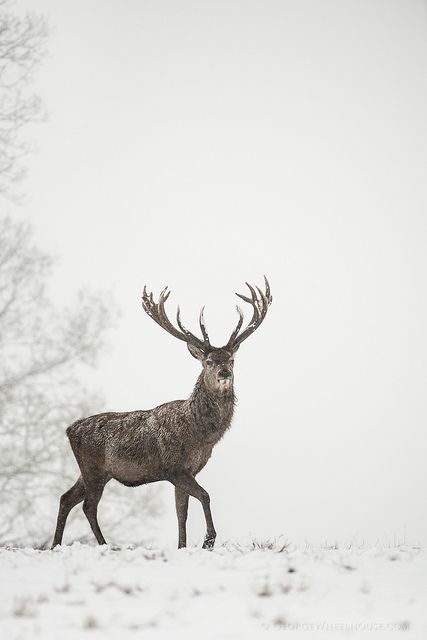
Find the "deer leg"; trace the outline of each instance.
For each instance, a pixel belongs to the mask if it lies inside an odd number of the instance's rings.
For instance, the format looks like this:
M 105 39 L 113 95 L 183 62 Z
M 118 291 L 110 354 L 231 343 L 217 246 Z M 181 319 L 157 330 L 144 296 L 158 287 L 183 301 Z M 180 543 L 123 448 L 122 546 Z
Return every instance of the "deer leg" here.
M 97 516 L 97 508 L 103 492 L 104 484 L 100 485 L 88 485 L 86 488 L 86 492 L 83 504 L 83 510 L 88 520 L 94 534 L 99 544 L 101 545 L 106 543 L 98 523 Z
M 210 508 L 210 497 L 206 490 L 201 487 L 197 482 L 194 477 L 189 474 L 184 473 L 176 476 L 170 481 L 181 491 L 186 493 L 194 497 L 200 501 L 202 505 L 205 517 L 207 528 L 206 536 L 202 547 L 209 549 L 213 548 L 215 542 L 216 534 Z
M 186 547 L 186 523 L 188 511 L 189 494 L 177 486 L 175 486 L 175 496 L 176 510 L 178 521 L 179 537 L 178 544 L 178 548 Z
M 76 483 L 65 493 L 61 496 L 56 528 L 51 549 L 61 544 L 64 530 L 67 518 L 72 508 L 84 499 L 85 495 L 85 488 L 81 475 Z

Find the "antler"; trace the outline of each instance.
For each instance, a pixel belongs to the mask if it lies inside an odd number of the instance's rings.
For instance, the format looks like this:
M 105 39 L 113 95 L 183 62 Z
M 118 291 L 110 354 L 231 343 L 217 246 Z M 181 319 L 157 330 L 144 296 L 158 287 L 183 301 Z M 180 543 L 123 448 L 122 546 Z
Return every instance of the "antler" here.
M 206 353 L 212 349 L 209 340 L 208 334 L 205 325 L 203 314 L 203 307 L 200 313 L 199 322 L 203 337 L 203 341 L 186 329 L 182 322 L 180 316 L 180 309 L 178 305 L 176 318 L 179 329 L 176 328 L 167 317 L 164 305 L 170 294 L 167 286 L 160 294 L 159 301 L 156 303 L 153 298 L 153 293 L 148 294 L 145 285 L 144 287 L 142 301 L 143 308 L 148 315 L 158 324 L 169 333 L 180 340 L 190 343 L 197 347 Z
M 246 302 L 252 305 L 253 309 L 252 319 L 246 328 L 239 334 L 244 318 L 242 310 L 239 306 L 236 307 L 239 314 L 239 320 L 236 327 L 231 335 L 227 344 L 224 348 L 228 350 L 236 350 L 244 340 L 258 328 L 266 316 L 268 308 L 272 301 L 272 297 L 270 291 L 270 284 L 264 275 L 265 287 L 265 293 L 258 287 L 256 287 L 256 292 L 254 287 L 246 282 L 251 294 L 250 298 L 242 294 L 236 293 L 236 295 Z

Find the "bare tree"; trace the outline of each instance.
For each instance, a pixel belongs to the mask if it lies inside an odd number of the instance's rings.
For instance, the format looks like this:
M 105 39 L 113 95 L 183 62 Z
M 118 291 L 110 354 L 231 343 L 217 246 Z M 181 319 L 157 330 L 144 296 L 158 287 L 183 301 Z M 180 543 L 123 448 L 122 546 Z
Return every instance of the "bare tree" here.
M 83 510 L 99 544 L 106 544 L 98 522 L 97 509 L 105 486 L 112 478 L 127 486 L 135 486 L 166 480 L 174 484 L 179 533 L 178 547 L 186 546 L 186 524 L 189 496 L 195 497 L 203 507 L 207 529 L 203 547 L 212 549 L 216 536 L 210 506 L 210 494 L 194 479 L 210 458 L 213 448 L 230 426 L 234 411 L 235 399 L 233 387 L 234 356 L 240 346 L 262 323 L 272 301 L 269 283 L 265 277 L 265 292 L 248 284 L 250 296 L 236 294 L 252 306 L 253 314 L 248 326 L 242 331 L 243 314 L 238 306 L 239 320 L 226 345 L 220 348 L 212 347 L 201 310 L 199 321 L 202 339 L 189 332 L 181 322 L 179 306 L 177 313 L 178 329 L 169 319 L 164 308 L 170 292 L 164 289 L 157 303 L 144 287 L 143 308 L 150 317 L 171 335 L 186 343 L 191 354 L 201 362 L 203 369 L 189 398 L 165 403 L 153 409 L 120 413 L 103 413 L 76 421 L 66 430 L 72 449 L 80 468 L 80 475 L 76 482 L 61 498 L 53 546 L 61 544 L 66 520 L 72 508 L 83 501 Z
M 2 464 L 0 470 L 0 488 L 2 499 L 0 514 L 0 539 L 11 536 L 20 537 L 34 533 L 31 529 L 43 528 L 34 516 L 40 505 L 37 497 L 46 495 L 46 488 L 58 483 L 59 475 L 65 472 L 64 460 L 60 453 L 61 424 L 91 402 L 82 392 L 72 371 L 80 361 L 90 362 L 98 351 L 108 318 L 104 305 L 99 305 L 93 312 L 93 303 L 88 296 L 80 295 L 75 308 L 61 313 L 55 310 L 46 293 L 46 283 L 50 268 L 50 260 L 34 246 L 29 225 L 4 218 L 0 220 L 0 437 Z
M 83 364 L 93 364 L 104 341 L 105 332 L 111 322 L 110 304 L 105 304 L 100 296 L 81 293 L 69 308 L 58 310 L 52 305 L 46 290 L 51 264 L 51 260 L 34 246 L 30 225 L 0 218 L 0 445 L 1 455 L 0 478 L 0 540 L 44 542 L 49 536 L 49 514 L 53 509 L 52 496 L 75 472 L 75 465 L 71 464 L 64 447 L 64 431 L 66 426 L 83 412 L 93 410 L 100 402 L 100 398 L 89 394 L 81 380 L 84 373 Z M 147 494 L 137 508 L 133 501 L 122 501 L 120 509 L 106 518 L 113 527 L 124 517 L 138 514 L 138 518 L 152 514 L 159 506 L 154 494 Z
M 0 194 L 14 200 L 22 195 L 19 189 L 19 183 L 25 172 L 22 159 L 31 147 L 21 136 L 22 128 L 29 123 L 42 119 L 45 115 L 40 98 L 31 89 L 34 71 L 45 55 L 45 45 L 48 33 L 46 22 L 42 16 L 28 13 L 20 17 L 10 10 L 13 3 L 8 0 L 0 0 Z
M 25 542 L 41 544 L 48 539 L 50 514 L 54 507 L 51 503 L 53 492 L 76 473 L 65 452 L 63 433 L 67 424 L 82 413 L 95 410 L 100 401 L 99 397 L 90 394 L 80 380 L 84 372 L 81 365 L 93 362 L 101 346 L 103 336 L 112 316 L 100 296 L 81 292 L 71 308 L 60 310 L 53 306 L 46 290 L 51 262 L 34 244 L 30 227 L 27 223 L 14 222 L 0 210 L 0 533 L 0 541 Z M 14 1 L 0 0 L 0 195 L 14 201 L 23 199 L 19 184 L 25 172 L 22 160 L 31 147 L 22 136 L 23 129 L 28 123 L 44 119 L 44 110 L 40 99 L 31 90 L 32 74 L 46 53 L 47 26 L 43 17 L 35 14 L 16 15 L 12 10 Z M 121 498 L 118 484 L 112 496 L 114 511 L 106 514 L 106 521 L 120 534 L 120 522 L 127 517 L 139 522 L 142 516 L 154 514 L 159 508 L 157 492 L 146 493 L 138 503 Z

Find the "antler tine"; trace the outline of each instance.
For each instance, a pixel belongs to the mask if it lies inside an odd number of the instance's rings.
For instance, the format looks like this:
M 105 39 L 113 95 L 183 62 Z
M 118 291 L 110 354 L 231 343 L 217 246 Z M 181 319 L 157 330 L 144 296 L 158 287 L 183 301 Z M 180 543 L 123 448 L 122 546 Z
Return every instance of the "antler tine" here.
M 257 295 L 255 289 L 250 283 L 246 282 L 245 284 L 246 284 L 250 291 L 252 296 L 252 299 L 253 301 L 257 299 Z
M 148 295 L 147 291 L 146 286 L 144 286 L 142 299 L 143 303 L 143 307 L 146 312 L 150 315 L 152 315 L 151 307 L 152 297 L 152 293 Z
M 203 336 L 203 342 L 198 338 L 191 333 L 183 324 L 181 320 L 180 312 L 180 308 L 178 305 L 177 310 L 177 316 L 176 314 L 177 323 L 182 332 L 188 337 L 188 341 L 192 341 L 196 340 L 196 343 L 199 347 L 202 343 L 202 347 L 206 350 L 212 349 L 209 340 L 206 328 L 204 323 L 203 312 L 204 306 L 201 311 L 199 318 L 199 322 Z
M 266 276 L 264 274 L 265 289 L 266 287 L 265 295 L 270 305 L 272 301 L 272 297 L 271 295 L 269 282 Z
M 188 342 L 189 337 L 186 332 L 182 332 L 177 329 L 171 322 L 167 316 L 164 305 L 170 294 L 170 290 L 168 293 L 165 288 L 160 295 L 159 301 L 157 306 L 158 308 L 159 317 L 161 321 L 161 326 L 174 336 L 184 341 Z
M 244 317 L 243 311 L 241 309 L 238 305 L 236 305 L 236 309 L 239 315 L 239 319 L 237 324 L 229 339 L 226 349 L 232 347 L 233 343 L 239 332 L 243 323 Z
M 246 329 L 239 335 L 239 332 L 244 318 L 240 316 L 238 325 L 232 334 L 226 348 L 230 348 L 237 349 L 244 340 L 259 327 L 267 314 L 268 308 L 272 301 L 269 282 L 264 275 L 265 287 L 265 293 L 256 285 L 256 289 L 248 283 L 246 283 L 251 293 L 251 298 L 248 297 L 242 294 L 237 293 L 235 294 L 253 307 L 253 315 Z
M 154 302 L 153 293 L 148 294 L 145 286 L 144 285 L 142 300 L 143 307 L 147 314 L 160 326 L 173 336 L 188 343 L 191 343 L 202 349 L 206 347 L 205 343 L 195 336 L 182 325 L 179 313 L 179 306 L 178 308 L 177 319 L 179 327 L 181 331 L 174 326 L 167 316 L 164 306 L 171 292 L 166 286 L 160 294 L 158 302 Z
M 255 290 L 253 286 L 248 283 L 246 283 L 246 284 L 250 290 L 252 298 L 249 301 L 253 308 L 253 315 L 249 324 L 251 325 L 255 322 L 259 320 L 260 314 L 259 306 L 259 301 Z
M 257 289 L 260 295 L 261 299 L 261 315 L 265 315 L 267 312 L 269 304 L 268 299 L 265 293 L 257 286 Z
M 204 314 L 204 309 L 205 307 L 203 306 L 200 312 L 199 319 L 199 324 L 203 337 L 204 342 L 207 347 L 210 347 L 210 342 L 205 323 Z
M 180 311 L 180 307 L 178 304 L 177 309 L 176 317 L 177 323 L 182 332 L 187 335 L 189 332 L 184 326 L 181 321 Z
M 191 333 L 182 323 L 180 313 L 180 308 L 178 304 L 177 309 L 177 313 L 176 315 L 177 323 L 182 332 L 188 337 L 190 337 L 196 338 Z
M 164 303 L 168 298 L 171 292 L 170 293 L 170 289 L 168 292 L 168 286 L 167 286 L 161 291 L 159 299 L 159 304 L 163 305 Z

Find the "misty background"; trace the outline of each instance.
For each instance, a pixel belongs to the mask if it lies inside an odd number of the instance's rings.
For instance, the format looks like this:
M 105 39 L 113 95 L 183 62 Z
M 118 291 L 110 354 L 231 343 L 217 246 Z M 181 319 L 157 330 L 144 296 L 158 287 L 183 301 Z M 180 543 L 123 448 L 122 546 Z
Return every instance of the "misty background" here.
M 166 334 L 141 311 L 141 295 L 144 284 L 157 293 L 167 284 L 173 291 L 168 303 L 171 315 L 179 301 L 184 322 L 196 330 L 198 312 L 203 303 L 211 342 L 219 346 L 227 340 L 237 320 L 234 291 L 244 291 L 244 280 L 261 285 L 264 272 L 269 277 L 274 301 L 264 325 L 240 348 L 235 369 L 238 403 L 233 425 L 197 479 L 209 491 L 219 539 L 282 535 L 294 542 L 404 540 L 425 543 L 427 534 L 425 465 L 426 447 L 426 289 L 427 11 L 422 0 L 369 0 L 187 2 L 22 0 L 15 7 L 44 14 L 50 27 L 49 52 L 37 74 L 36 87 L 48 110 L 48 121 L 30 128 L 38 152 L 28 158 L 27 203 L 21 213 L 30 216 L 39 246 L 58 257 L 49 292 L 61 304 L 83 285 L 105 291 L 105 301 L 121 311 L 97 368 L 84 374 L 85 385 L 102 389 L 106 411 L 142 409 L 189 395 L 200 369 L 183 344 Z M 176 542 L 173 486 L 164 485 L 165 511 L 155 536 L 160 544 Z M 199 504 L 190 501 L 189 543 L 202 537 L 203 517 Z M 127 489 L 137 502 L 148 488 Z M 99 508 L 101 526 L 109 488 Z M 70 485 L 64 480 L 57 497 Z M 53 533 L 57 509 L 51 512 Z

